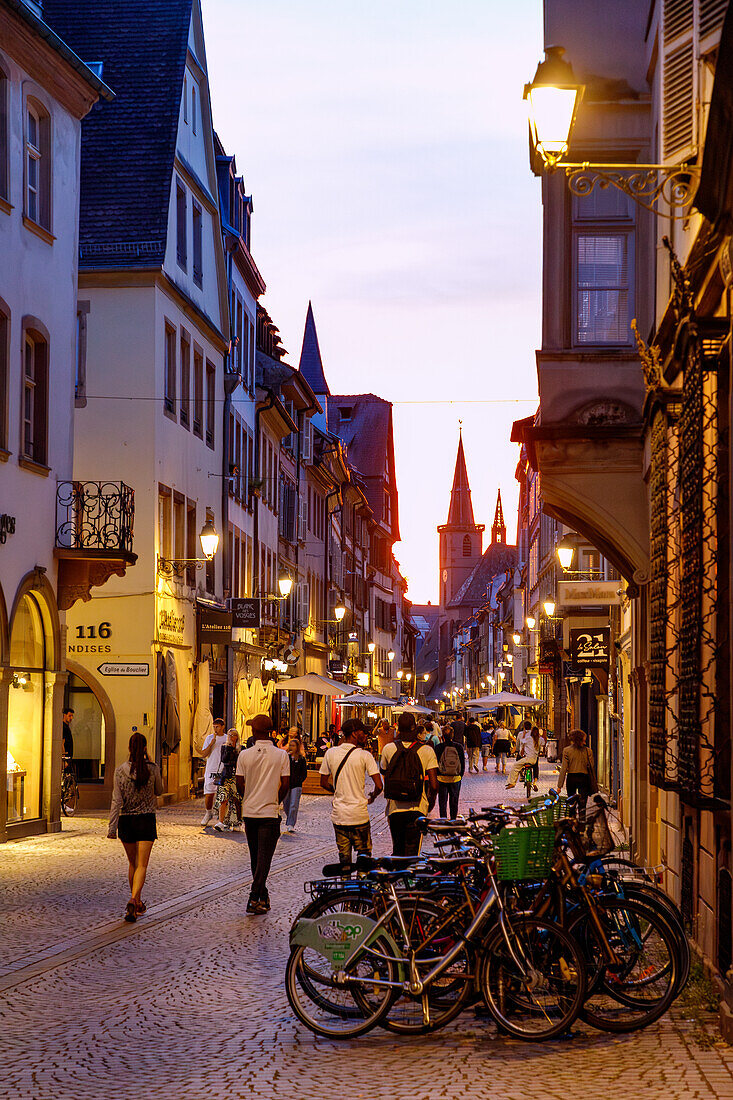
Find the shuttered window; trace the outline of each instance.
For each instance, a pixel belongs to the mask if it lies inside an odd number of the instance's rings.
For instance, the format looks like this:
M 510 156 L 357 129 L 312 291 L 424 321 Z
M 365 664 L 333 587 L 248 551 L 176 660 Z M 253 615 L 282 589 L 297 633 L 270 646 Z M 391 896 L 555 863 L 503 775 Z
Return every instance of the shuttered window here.
M 665 160 L 679 158 L 692 149 L 695 137 L 694 117 L 694 50 L 692 38 L 677 49 L 666 55 L 664 63 L 663 86 L 664 105 L 663 116 L 663 155 Z
M 694 17 L 694 0 L 664 0 L 664 32 L 665 42 L 671 42 L 673 39 L 692 31 Z
M 729 0 L 699 0 L 699 37 L 702 42 L 707 36 L 721 29 L 728 5 Z

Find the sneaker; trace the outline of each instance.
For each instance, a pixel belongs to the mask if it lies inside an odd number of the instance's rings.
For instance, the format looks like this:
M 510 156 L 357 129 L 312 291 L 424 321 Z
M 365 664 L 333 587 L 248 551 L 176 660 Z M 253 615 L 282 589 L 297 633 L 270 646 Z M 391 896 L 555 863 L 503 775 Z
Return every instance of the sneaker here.
M 230 830 L 230 826 L 223 822 L 217 821 L 214 826 L 214 830 L 221 832 L 225 832 Z
M 290 834 L 294 834 L 296 830 L 295 831 L 295 827 L 286 827 L 286 832 Z
M 206 810 L 205 814 L 201 821 L 201 826 L 206 827 L 213 817 L 213 812 L 210 810 Z

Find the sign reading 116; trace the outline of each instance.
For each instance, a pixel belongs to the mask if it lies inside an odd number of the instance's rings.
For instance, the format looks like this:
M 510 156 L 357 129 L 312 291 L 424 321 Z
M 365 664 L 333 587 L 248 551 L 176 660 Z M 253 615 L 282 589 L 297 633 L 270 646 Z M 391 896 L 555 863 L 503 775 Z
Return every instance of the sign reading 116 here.
M 93 639 L 100 638 L 105 639 L 111 637 L 111 624 L 108 622 L 101 622 L 96 627 L 93 625 L 76 627 L 76 635 L 78 639 Z

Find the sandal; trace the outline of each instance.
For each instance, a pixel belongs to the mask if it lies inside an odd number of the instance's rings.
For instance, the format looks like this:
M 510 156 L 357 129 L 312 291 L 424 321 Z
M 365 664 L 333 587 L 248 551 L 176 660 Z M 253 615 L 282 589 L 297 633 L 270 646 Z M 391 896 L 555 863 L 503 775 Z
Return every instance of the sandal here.
M 147 905 L 141 900 L 140 902 L 136 904 L 136 912 L 137 916 L 141 916 L 145 913 L 147 909 Z
M 137 919 L 137 914 L 134 902 L 130 900 L 127 904 L 124 916 L 124 920 L 129 923 L 134 923 Z

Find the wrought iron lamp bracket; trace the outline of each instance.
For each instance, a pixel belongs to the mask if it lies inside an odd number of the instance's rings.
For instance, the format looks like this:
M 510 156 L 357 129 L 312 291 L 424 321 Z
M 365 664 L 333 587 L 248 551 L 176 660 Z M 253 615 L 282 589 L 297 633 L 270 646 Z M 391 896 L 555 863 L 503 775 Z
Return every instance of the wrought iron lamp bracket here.
M 197 569 L 201 568 L 211 560 L 209 559 L 167 559 L 158 554 L 157 565 L 157 571 L 159 575 L 166 577 L 182 577 L 188 568 L 193 567 Z
M 689 216 L 697 185 L 700 178 L 700 168 L 686 164 L 669 166 L 654 164 L 621 164 L 565 163 L 561 161 L 555 167 L 564 170 L 571 193 L 580 197 L 590 195 L 597 185 L 603 189 L 611 186 L 623 192 L 635 202 L 656 215 L 679 219 Z

